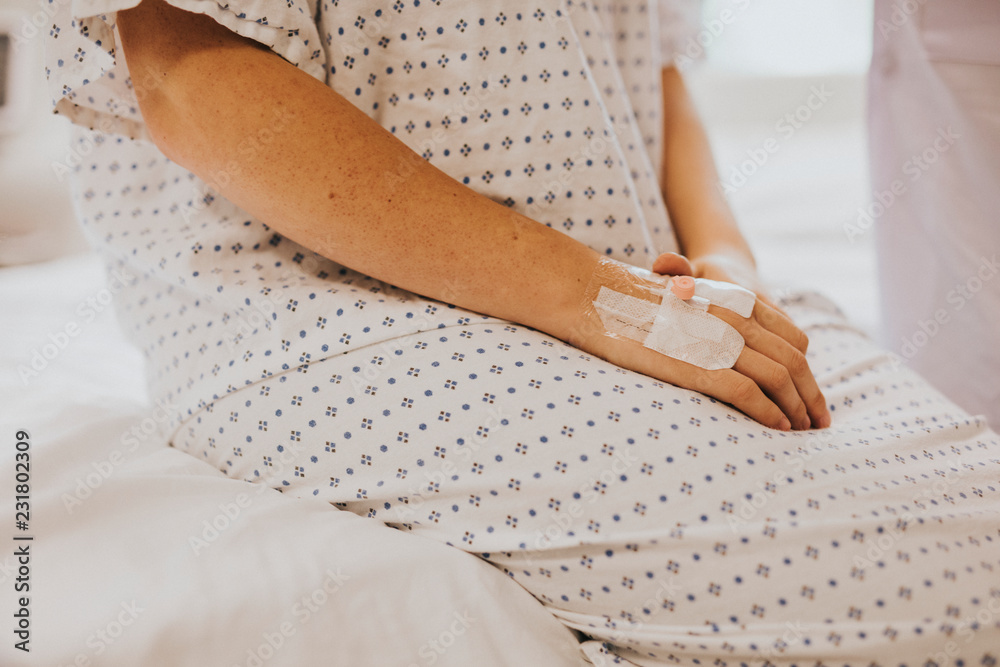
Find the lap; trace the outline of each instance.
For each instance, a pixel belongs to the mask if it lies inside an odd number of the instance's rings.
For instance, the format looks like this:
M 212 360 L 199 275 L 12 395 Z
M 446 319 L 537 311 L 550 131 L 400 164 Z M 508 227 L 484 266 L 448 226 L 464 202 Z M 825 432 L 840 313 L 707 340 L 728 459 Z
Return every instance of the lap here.
M 322 497 L 339 507 L 480 554 L 527 588 L 567 624 L 612 644 L 639 664 L 671 655 L 704 658 L 738 650 L 748 658 L 790 656 L 802 659 L 851 649 L 889 657 L 905 636 L 910 650 L 927 652 L 942 644 L 940 625 L 951 615 L 953 625 L 992 600 L 984 593 L 998 560 L 997 438 L 835 316 L 807 304 L 789 308 L 812 338 L 809 358 L 833 409 L 834 425 L 823 431 L 784 433 L 767 429 L 722 403 L 614 366 L 528 328 L 490 321 L 445 327 L 354 351 L 267 379 L 226 397 L 181 427 L 174 444 L 237 477 L 278 487 L 287 493 Z M 794 646 L 778 653 L 791 626 Z

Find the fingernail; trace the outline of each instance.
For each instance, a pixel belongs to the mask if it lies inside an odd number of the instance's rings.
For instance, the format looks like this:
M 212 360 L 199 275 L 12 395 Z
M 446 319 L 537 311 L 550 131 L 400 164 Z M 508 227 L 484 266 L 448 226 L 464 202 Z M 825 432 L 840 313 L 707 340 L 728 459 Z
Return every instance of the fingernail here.
M 791 430 L 791 423 L 787 418 L 783 418 L 781 423 L 778 430 L 787 431 Z
M 830 427 L 832 424 L 832 417 L 828 412 L 825 416 L 820 419 L 819 427 L 823 429 Z

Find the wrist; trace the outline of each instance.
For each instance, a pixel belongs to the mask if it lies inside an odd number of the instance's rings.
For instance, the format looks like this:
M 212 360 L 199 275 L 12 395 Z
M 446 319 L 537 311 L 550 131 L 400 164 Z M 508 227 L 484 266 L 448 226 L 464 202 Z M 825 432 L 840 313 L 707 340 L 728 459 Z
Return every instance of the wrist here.
M 709 208 L 696 214 L 680 218 L 675 222 L 677 232 L 683 254 L 693 261 L 698 258 L 716 255 L 737 258 L 755 267 L 755 261 L 748 243 L 740 232 L 735 219 L 729 210 Z
M 719 262 L 729 264 L 738 264 L 756 271 L 756 262 L 750 249 L 744 244 L 715 243 L 692 248 L 686 255 L 696 270 L 698 265 L 711 262 Z
M 573 314 L 567 319 L 573 323 L 565 337 L 559 336 L 576 347 L 584 349 L 594 349 L 601 346 L 595 342 L 605 338 L 605 328 L 595 308 L 596 303 L 603 287 L 625 296 L 659 304 L 662 298 L 660 294 L 668 285 L 667 279 L 645 269 L 601 256 L 597 256 L 585 288 L 579 295 Z

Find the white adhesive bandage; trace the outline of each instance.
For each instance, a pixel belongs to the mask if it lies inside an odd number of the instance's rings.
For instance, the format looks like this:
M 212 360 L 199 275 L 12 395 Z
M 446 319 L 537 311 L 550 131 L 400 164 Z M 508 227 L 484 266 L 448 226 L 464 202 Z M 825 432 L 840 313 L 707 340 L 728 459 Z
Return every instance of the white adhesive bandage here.
M 708 312 L 709 304 L 723 307 L 745 318 L 752 314 L 756 299 L 754 293 L 734 284 L 703 279 L 681 278 L 679 282 L 610 260 L 600 263 L 587 291 L 589 304 L 597 314 L 606 335 L 632 340 L 649 349 L 707 370 L 730 368 L 736 363 L 745 345 L 744 339 L 734 327 Z
M 750 317 L 756 302 L 756 296 L 753 292 L 735 284 L 705 279 L 695 279 L 695 295 L 706 299 L 713 304 L 730 310 L 745 318 Z
M 744 339 L 732 326 L 707 312 L 708 301 L 695 297 L 691 299 L 694 303 L 684 301 L 665 291 L 660 305 L 624 294 L 602 286 L 594 305 L 608 334 L 628 338 L 664 355 L 710 370 L 732 368 L 744 348 Z

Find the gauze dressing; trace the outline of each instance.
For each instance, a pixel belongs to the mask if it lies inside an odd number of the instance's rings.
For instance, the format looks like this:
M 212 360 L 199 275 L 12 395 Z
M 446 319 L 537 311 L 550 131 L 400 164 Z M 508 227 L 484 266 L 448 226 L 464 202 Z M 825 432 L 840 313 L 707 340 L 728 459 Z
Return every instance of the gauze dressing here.
M 743 317 L 750 317 L 757 297 L 752 292 L 734 284 L 704 279 L 694 279 L 694 295 L 687 299 L 677 297 L 675 291 L 687 295 L 688 291 L 671 290 L 671 283 L 663 284 L 664 279 L 654 274 L 643 276 L 616 262 L 602 259 L 588 289 L 592 307 L 599 317 L 606 335 L 632 340 L 649 349 L 707 370 L 730 368 L 735 364 L 746 342 L 733 327 L 708 312 L 708 307 L 712 304 L 729 309 Z

